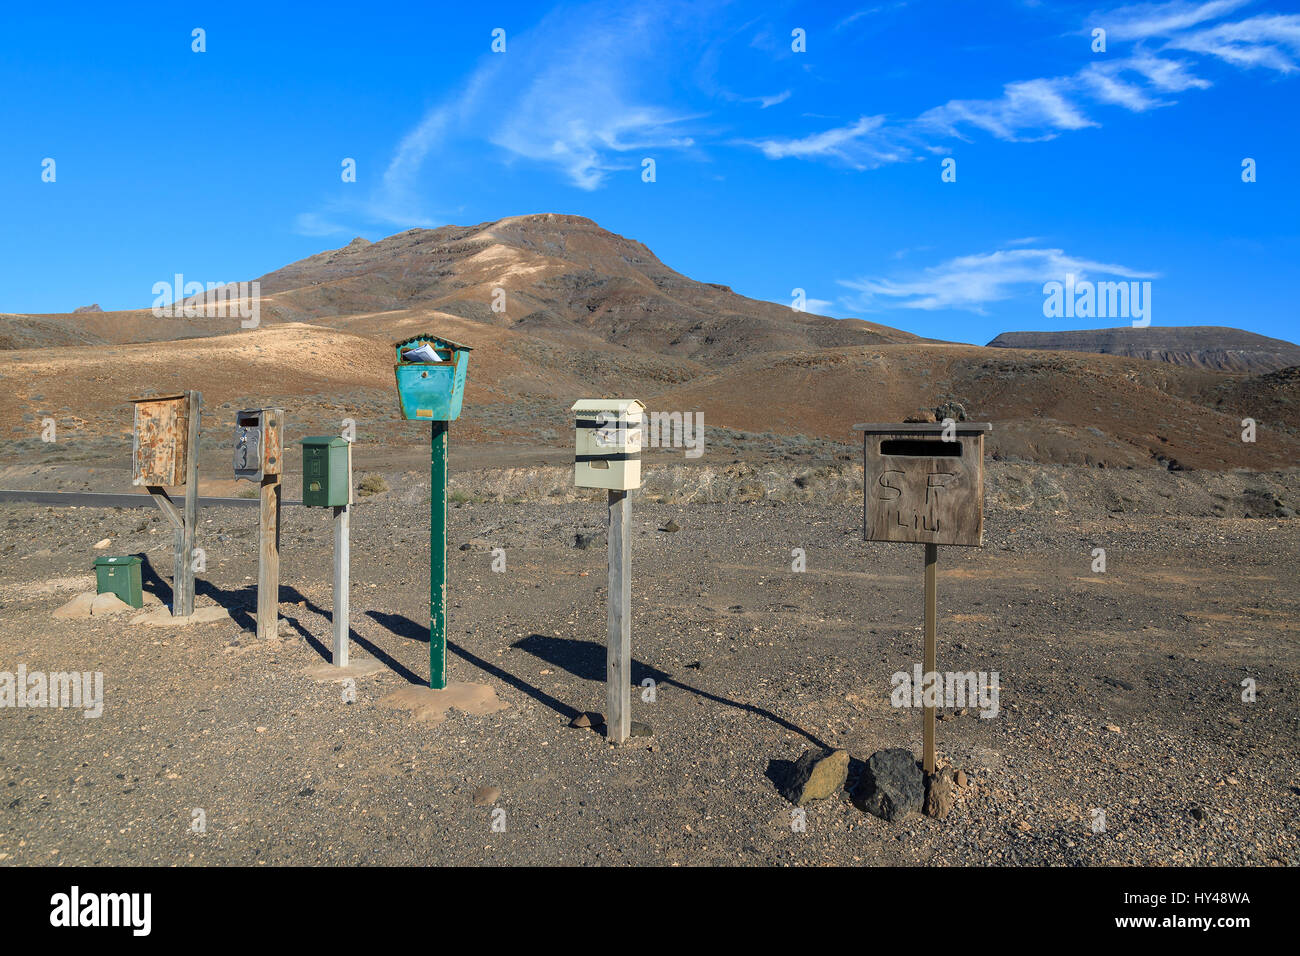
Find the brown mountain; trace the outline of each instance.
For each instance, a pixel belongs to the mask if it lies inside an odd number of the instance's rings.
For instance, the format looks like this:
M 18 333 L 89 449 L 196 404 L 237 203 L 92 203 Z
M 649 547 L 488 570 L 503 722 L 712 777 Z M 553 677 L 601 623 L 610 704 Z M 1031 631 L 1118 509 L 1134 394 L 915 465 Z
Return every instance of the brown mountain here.
M 374 243 L 359 239 L 342 248 L 315 255 L 261 277 L 263 295 L 270 295 L 266 312 L 279 320 L 314 322 L 338 315 L 424 307 L 488 324 L 560 339 L 576 334 L 635 349 L 723 364 L 761 352 L 918 341 L 913 334 L 856 319 L 836 320 L 737 295 L 728 286 L 695 281 L 667 267 L 644 244 L 615 234 L 580 216 L 545 214 L 514 217 L 470 227 L 448 226 L 433 230 L 413 229 Z
M 1300 345 L 1234 328 L 1211 326 L 1153 327 L 1143 328 L 1123 327 L 1119 328 L 1046 332 L 1032 331 L 1002 333 L 989 343 L 989 347 L 1091 352 L 1160 361 L 1188 367 L 1223 371 L 1264 373 L 1300 364 Z
M 261 327 L 242 330 L 238 318 L 156 318 L 148 311 L 0 317 L 0 395 L 0 432 L 13 461 L 36 455 L 130 456 L 128 397 L 147 389 L 199 388 L 205 395 L 206 444 L 222 448 L 234 410 L 262 405 L 284 405 L 294 435 L 336 428 L 344 417 L 356 419 L 363 444 L 406 447 L 419 428 L 396 418 L 391 341 L 428 330 L 474 346 L 463 417 L 454 428 L 457 443 L 519 449 L 566 448 L 571 441 L 570 402 L 584 395 L 641 397 L 653 410 L 702 412 L 720 456 L 773 453 L 795 458 L 848 451 L 854 422 L 897 420 L 919 409 L 959 402 L 969 418 L 995 422 L 987 447 L 992 456 L 1110 467 L 1285 468 L 1300 459 L 1295 409 L 1300 406 L 1300 378 L 1216 370 L 1208 361 L 1180 364 L 1070 348 L 992 348 L 938 342 L 860 320 L 836 320 L 737 295 L 725 286 L 689 279 L 660 262 L 647 247 L 575 216 L 537 214 L 474 226 L 408 231 L 373 244 L 359 239 L 262 276 Z M 59 445 L 40 443 L 40 422 L 50 416 L 60 424 Z M 1258 442 L 1241 442 L 1241 418 L 1259 422 Z

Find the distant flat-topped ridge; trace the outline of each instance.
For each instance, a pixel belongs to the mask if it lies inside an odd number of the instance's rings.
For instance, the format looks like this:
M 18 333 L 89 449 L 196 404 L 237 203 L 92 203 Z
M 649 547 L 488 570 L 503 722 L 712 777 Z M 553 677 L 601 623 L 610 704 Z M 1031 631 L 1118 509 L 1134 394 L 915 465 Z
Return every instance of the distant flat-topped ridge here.
M 1023 349 L 1077 351 L 1116 355 L 1164 362 L 1181 366 L 1221 371 L 1259 373 L 1300 365 L 1300 345 L 1234 328 L 1214 326 L 1151 326 L 1143 328 L 1124 327 L 1089 330 L 1037 331 L 1006 332 L 989 342 L 989 347 Z

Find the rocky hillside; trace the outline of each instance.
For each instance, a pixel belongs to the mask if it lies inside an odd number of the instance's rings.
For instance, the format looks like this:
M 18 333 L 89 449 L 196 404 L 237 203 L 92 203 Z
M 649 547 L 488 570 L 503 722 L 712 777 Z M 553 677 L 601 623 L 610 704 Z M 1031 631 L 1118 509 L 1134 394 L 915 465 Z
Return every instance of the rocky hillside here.
M 837 320 L 738 295 L 725 285 L 695 281 L 666 266 L 644 244 L 607 231 L 587 218 L 546 213 L 475 225 L 410 230 L 372 244 L 360 238 L 344 247 L 304 259 L 262 277 L 262 292 L 271 297 L 265 312 L 284 321 L 317 322 L 335 316 L 424 307 L 468 319 L 561 340 L 579 334 L 633 349 L 725 364 L 764 352 L 919 341 L 910 333 L 856 319 Z

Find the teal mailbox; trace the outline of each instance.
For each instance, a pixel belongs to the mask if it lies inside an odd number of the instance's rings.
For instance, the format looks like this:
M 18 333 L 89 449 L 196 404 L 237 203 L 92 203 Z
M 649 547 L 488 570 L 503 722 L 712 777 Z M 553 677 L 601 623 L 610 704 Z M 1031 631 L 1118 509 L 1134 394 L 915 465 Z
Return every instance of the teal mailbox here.
M 423 335 L 394 343 L 396 351 L 395 375 L 402 415 L 405 420 L 454 421 L 460 416 L 467 375 L 468 354 L 471 348 L 440 337 Z
M 395 374 L 402 417 L 407 420 L 430 422 L 430 671 L 429 686 L 434 689 L 446 689 L 446 571 L 447 451 L 449 422 L 457 419 L 461 413 L 470 347 L 437 336 L 422 335 L 394 343 L 396 354 Z

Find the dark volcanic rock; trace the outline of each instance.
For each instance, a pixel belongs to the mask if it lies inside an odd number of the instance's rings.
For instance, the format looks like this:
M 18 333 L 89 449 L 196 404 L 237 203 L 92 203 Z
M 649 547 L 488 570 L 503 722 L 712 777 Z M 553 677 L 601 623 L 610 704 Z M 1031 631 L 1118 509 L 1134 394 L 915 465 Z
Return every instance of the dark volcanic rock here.
M 862 809 L 887 821 L 892 821 L 922 809 L 925 792 L 924 775 L 913 754 L 905 748 L 891 748 L 875 752 L 868 760 L 862 776 L 853 794 L 853 800 Z

